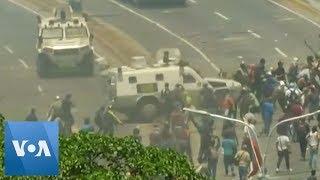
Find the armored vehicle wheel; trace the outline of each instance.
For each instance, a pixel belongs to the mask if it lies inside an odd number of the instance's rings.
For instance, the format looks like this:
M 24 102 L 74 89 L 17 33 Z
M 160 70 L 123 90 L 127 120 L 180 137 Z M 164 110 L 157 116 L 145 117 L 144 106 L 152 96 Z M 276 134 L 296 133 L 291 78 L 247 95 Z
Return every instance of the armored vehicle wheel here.
M 138 103 L 138 111 L 141 118 L 145 121 L 151 121 L 158 115 L 159 111 L 159 102 L 155 99 L 151 98 L 147 98 L 142 100 Z

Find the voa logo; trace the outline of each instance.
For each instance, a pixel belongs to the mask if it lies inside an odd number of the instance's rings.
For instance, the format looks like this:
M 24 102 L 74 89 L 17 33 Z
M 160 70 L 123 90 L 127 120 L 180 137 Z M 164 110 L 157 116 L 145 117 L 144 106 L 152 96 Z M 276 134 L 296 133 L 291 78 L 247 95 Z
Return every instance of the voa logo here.
M 38 150 L 36 155 L 34 156 L 37 157 L 38 157 L 44 154 L 44 156 L 51 157 L 51 153 L 50 152 L 46 141 L 44 140 L 39 140 L 37 146 L 38 146 Z M 12 143 L 14 147 L 16 153 L 18 157 L 24 157 L 25 155 L 25 146 L 28 141 L 29 140 L 23 140 L 20 144 L 18 140 L 13 140 Z M 29 144 L 27 147 L 27 151 L 30 153 L 34 153 L 36 150 L 36 145 L 32 144 Z
M 6 121 L 5 126 L 5 140 L 4 144 L 5 148 L 5 155 L 4 159 L 5 175 L 10 176 L 53 176 L 58 175 L 59 169 L 59 154 L 58 149 L 59 151 L 58 135 L 59 131 L 57 122 L 37 121 L 39 122 L 11 121 Z

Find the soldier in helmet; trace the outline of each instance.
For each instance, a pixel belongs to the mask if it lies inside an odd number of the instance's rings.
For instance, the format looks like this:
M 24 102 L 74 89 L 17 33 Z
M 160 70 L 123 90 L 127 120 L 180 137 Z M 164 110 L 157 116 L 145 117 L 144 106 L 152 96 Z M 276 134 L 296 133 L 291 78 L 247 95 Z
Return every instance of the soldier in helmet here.
M 62 101 L 61 106 L 61 118 L 64 123 L 64 126 L 66 134 L 71 134 L 72 131 L 71 128 L 74 123 L 74 118 L 72 114 L 71 110 L 74 106 L 74 105 L 71 99 L 72 97 L 72 95 L 68 93 Z
M 111 136 L 113 136 L 115 131 L 116 126 L 117 124 L 121 124 L 122 125 L 123 123 L 114 113 L 112 110 L 112 106 L 110 105 L 106 107 L 103 114 L 104 115 L 103 120 L 104 118 L 103 128 L 105 132 L 106 133 Z
M 60 98 L 61 97 L 57 96 L 56 95 L 55 100 L 51 105 L 47 114 L 48 121 L 52 121 L 56 119 L 56 118 L 61 116 L 61 110 L 60 112 L 61 108 L 60 110 L 61 106 L 61 102 L 62 103 Z

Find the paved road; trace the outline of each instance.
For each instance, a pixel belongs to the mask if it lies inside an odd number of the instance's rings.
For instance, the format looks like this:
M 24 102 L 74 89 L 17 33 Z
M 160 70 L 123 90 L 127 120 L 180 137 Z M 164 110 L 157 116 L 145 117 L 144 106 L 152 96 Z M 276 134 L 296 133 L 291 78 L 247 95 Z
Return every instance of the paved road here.
M 254 63 L 261 57 L 266 57 L 269 64 L 274 63 L 277 59 L 282 58 L 288 63 L 294 57 L 304 58 L 310 52 L 304 47 L 303 40 L 308 38 L 316 45 L 316 37 L 319 31 L 316 27 L 288 12 L 264 0 L 221 1 L 217 0 L 205 0 L 189 1 L 187 7 L 163 7 L 159 8 L 153 7 L 138 9 L 124 2 L 124 5 L 145 16 L 145 20 L 129 12 L 115 2 L 100 0 L 86 0 L 85 8 L 110 23 L 123 30 L 140 42 L 149 50 L 153 52 L 162 47 L 180 47 L 185 58 L 207 75 L 217 74 L 213 68 L 208 68 L 212 63 L 229 71 L 235 68 L 242 58 L 249 63 Z M 0 30 L 0 53 L 1 57 L 0 72 L 0 81 L 3 85 L 0 89 L 0 109 L 10 119 L 23 118 L 32 104 L 39 109 L 39 115 L 43 117 L 54 95 L 62 95 L 68 92 L 72 92 L 78 109 L 77 116 L 80 118 L 93 113 L 97 106 L 103 102 L 103 93 L 97 77 L 85 78 L 39 79 L 35 72 L 35 62 L 36 52 L 34 47 L 35 41 L 35 31 L 36 23 L 34 15 L 6 1 L 0 1 L 0 21 L 4 26 Z M 298 147 L 296 143 L 293 159 L 295 171 L 305 171 L 306 162 L 300 163 L 298 155 Z M 273 169 L 276 159 L 276 153 L 271 153 L 268 164 L 271 169 L 271 174 L 275 174 Z M 218 179 L 232 179 L 223 175 L 221 157 L 219 165 Z M 197 133 L 194 133 L 193 141 L 196 149 L 199 142 Z M 205 57 L 199 55 L 199 50 L 207 55 L 211 61 L 206 61 Z M 122 129 L 123 134 L 129 134 L 133 124 L 129 128 Z M 146 17 L 151 19 L 160 24 L 156 25 L 146 21 Z M 266 138 L 261 138 L 262 145 L 266 142 Z M 256 128 L 261 129 L 261 121 Z M 221 124 L 215 128 L 219 131 Z M 143 137 L 147 140 L 147 135 Z
M 212 75 L 216 74 L 214 68 L 210 66 L 210 62 L 230 72 L 236 68 L 241 60 L 245 60 L 248 63 L 255 63 L 262 57 L 266 58 L 269 66 L 274 65 L 279 59 L 283 59 L 287 66 L 295 56 L 303 60 L 310 52 L 304 45 L 305 38 L 316 47 L 320 47 L 319 42 L 317 37 L 320 31 L 317 27 L 301 18 L 265 0 L 243 0 L 239 1 L 233 0 L 226 1 L 214 0 L 189 0 L 186 7 L 147 7 L 137 8 L 126 2 L 119 1 L 87 0 L 84 5 L 88 11 L 99 16 L 104 20 L 118 27 L 140 42 L 149 50 L 153 52 L 162 47 L 179 47 L 183 52 L 185 59 L 202 70 L 205 75 Z M 277 175 L 274 173 L 277 156 L 274 149 L 274 143 L 272 143 L 268 163 L 271 175 L 278 179 L 302 179 L 308 175 L 307 170 L 307 162 L 303 162 L 299 160 L 299 151 L 298 144 L 293 144 L 292 165 L 294 172 L 290 177 L 286 176 L 287 172 L 282 172 Z M 223 176 L 223 166 L 221 157 L 219 165 L 218 179 L 231 179 L 233 178 Z M 199 50 L 208 56 L 210 60 L 209 62 L 197 52 Z M 264 149 L 266 141 L 266 137 L 260 137 L 261 144 Z M 260 120 L 256 128 L 260 131 L 263 125 Z M 196 134 L 192 141 L 197 145 L 198 141 Z M 220 134 L 219 130 L 220 125 L 217 125 L 217 134 Z M 193 45 L 191 48 L 187 41 Z M 302 173 L 299 176 L 295 173 Z
M 35 43 L 36 45 L 36 36 L 35 31 L 37 26 L 35 16 L 29 12 L 7 1 L 0 1 L 0 20 L 1 24 L 0 35 L 0 54 L 1 58 L 0 65 L 0 81 L 1 85 L 0 92 L 0 109 L 8 119 L 23 119 L 29 111 L 31 106 L 35 106 L 38 110 L 39 118 L 44 118 L 49 106 L 53 101 L 54 97 L 57 95 L 63 96 L 67 93 L 72 93 L 76 107 L 75 112 L 77 119 L 81 119 L 86 116 L 91 115 L 103 101 L 103 93 L 100 79 L 96 77 L 73 77 L 63 78 L 41 79 L 37 76 L 35 64 L 36 52 Z
M 218 0 L 193 0 L 188 2 L 186 7 L 143 7 L 138 9 L 129 3 L 118 1 L 89 0 L 91 1 L 85 1 L 85 8 L 99 15 L 105 15 L 103 19 L 121 28 L 144 45 L 148 50 L 153 51 L 163 46 L 178 47 L 182 50 L 187 60 L 198 66 L 209 67 L 205 60 L 196 52 L 185 43 L 159 28 L 159 25 L 152 24 L 144 19 L 124 9 L 119 3 L 146 17 L 163 26 L 191 43 L 208 56 L 214 64 L 229 71 L 237 67 L 238 64 L 242 59 L 249 63 L 254 63 L 262 57 L 266 58 L 269 64 L 273 64 L 279 59 L 283 59 L 287 64 L 295 57 L 304 59 L 306 55 L 311 53 L 304 47 L 304 39 L 307 39 L 317 46 L 316 40 L 319 33 L 319 29 L 310 23 L 283 9 L 265 0 L 220 1 Z

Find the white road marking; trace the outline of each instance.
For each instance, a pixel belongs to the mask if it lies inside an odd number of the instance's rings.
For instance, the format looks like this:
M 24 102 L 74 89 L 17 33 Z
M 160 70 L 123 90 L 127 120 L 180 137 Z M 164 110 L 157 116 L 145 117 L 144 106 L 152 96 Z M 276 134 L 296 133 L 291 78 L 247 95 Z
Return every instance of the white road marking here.
M 243 56 L 239 56 L 236 58 L 240 59 L 243 59 Z
M 254 36 L 256 38 L 261 39 L 262 37 L 258 34 L 251 30 L 248 30 L 247 32 Z
M 284 52 L 277 47 L 273 48 L 281 55 L 286 58 L 288 57 Z
M 229 18 L 222 14 L 216 11 L 213 13 L 222 18 L 223 18 L 223 19 L 228 21 L 229 19 Z
M 43 90 L 41 86 L 39 84 L 38 86 L 38 90 L 41 94 L 43 91 Z
M 283 34 L 285 35 L 286 38 L 288 35 L 288 33 Z
M 197 4 L 197 1 L 193 0 L 186 0 L 189 2 L 193 4 Z
M 24 5 L 13 0 L 7 0 L 10 2 L 25 9 L 26 10 L 33 13 L 34 14 L 41 16 L 39 13 L 32 9 L 26 6 L 24 6 Z
M 291 21 L 296 19 L 294 18 L 288 17 L 286 18 L 281 18 L 277 20 L 279 21 Z
M 28 66 L 24 60 L 19 58 L 19 62 L 27 69 L 31 68 Z
M 281 3 L 276 2 L 273 0 L 266 0 L 269 2 L 282 8 L 292 13 L 305 20 L 309 22 L 319 28 L 320 28 L 320 25 L 314 21 L 299 13 L 294 11 L 295 10 L 292 10 L 289 8 L 285 6 L 280 4 Z
M 238 37 L 231 37 L 223 38 L 223 41 L 238 41 L 248 39 L 245 37 L 240 37 L 242 36 Z
M 176 34 L 162 25 L 143 15 L 139 13 L 134 11 L 118 2 L 114 0 L 108 0 L 112 3 L 130 12 L 152 24 L 153 24 L 159 27 L 159 28 L 173 36 L 186 44 L 201 55 L 208 63 L 210 63 L 212 62 L 207 55 L 206 55 L 198 48 L 187 40 Z M 211 63 L 211 65 L 215 70 L 219 72 L 221 70 L 217 66 L 213 64 L 213 66 Z
M 13 54 L 14 53 L 12 49 L 7 46 L 3 46 L 5 47 L 3 48 L 11 54 Z
M 278 42 L 278 40 L 273 40 L 276 42 Z

